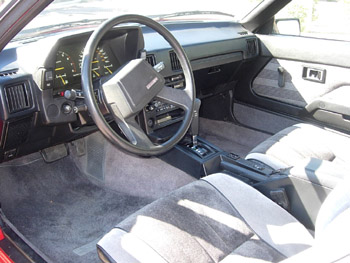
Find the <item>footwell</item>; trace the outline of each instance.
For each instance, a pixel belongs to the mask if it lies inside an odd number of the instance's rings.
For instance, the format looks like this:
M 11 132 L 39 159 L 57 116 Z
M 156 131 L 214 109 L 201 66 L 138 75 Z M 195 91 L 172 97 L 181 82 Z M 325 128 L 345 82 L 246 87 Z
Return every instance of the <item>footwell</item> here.
M 95 185 L 85 178 L 70 158 L 67 157 L 48 165 L 41 159 L 32 160 L 21 164 L 0 166 L 0 198 L 3 211 L 8 218 L 23 235 L 36 246 L 54 262 L 99 262 L 93 243 L 95 242 L 120 221 L 153 200 L 104 189 Z

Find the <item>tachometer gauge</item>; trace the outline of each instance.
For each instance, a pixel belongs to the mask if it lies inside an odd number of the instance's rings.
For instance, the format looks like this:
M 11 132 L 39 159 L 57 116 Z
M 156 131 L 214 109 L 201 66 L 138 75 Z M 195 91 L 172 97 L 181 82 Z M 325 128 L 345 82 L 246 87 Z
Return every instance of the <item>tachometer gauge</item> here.
M 77 72 L 75 63 L 73 61 L 70 56 L 66 53 L 62 51 L 58 51 L 56 56 L 55 77 L 55 86 L 58 87 L 62 87 L 67 85 L 70 84 L 74 74 Z
M 107 53 L 105 52 L 103 48 L 98 47 L 95 52 L 92 63 L 92 75 L 93 79 L 108 75 L 110 75 L 113 73 L 114 67 L 109 58 Z M 83 57 L 84 50 L 82 50 L 79 56 L 79 64 L 81 70 L 82 59 Z

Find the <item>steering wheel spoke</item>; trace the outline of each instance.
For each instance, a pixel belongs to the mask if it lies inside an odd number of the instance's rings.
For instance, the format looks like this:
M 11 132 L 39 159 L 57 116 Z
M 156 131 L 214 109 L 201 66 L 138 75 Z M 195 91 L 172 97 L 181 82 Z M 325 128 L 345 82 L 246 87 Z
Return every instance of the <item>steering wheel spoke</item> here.
M 114 119 L 118 125 L 118 126 L 130 143 L 135 146 L 140 147 L 147 149 L 149 149 L 154 145 L 142 129 L 135 119 L 135 116 L 129 117 L 128 119 L 124 119 L 119 109 L 116 104 L 115 104 L 110 105 L 110 106 Z
M 193 102 L 190 96 L 187 92 L 187 90 L 174 89 L 174 88 L 168 86 L 164 86 L 162 90 L 157 94 L 156 98 L 173 105 L 177 106 L 181 108 L 187 112 L 188 110 L 192 108 L 192 104 Z
M 131 143 L 137 147 L 140 147 L 146 149 L 150 149 L 155 146 L 154 145 L 153 143 L 145 133 L 140 126 L 133 117 L 132 119 L 128 119 L 126 122 L 128 125 L 128 130 L 129 134 L 132 134 L 132 140 L 129 140 Z

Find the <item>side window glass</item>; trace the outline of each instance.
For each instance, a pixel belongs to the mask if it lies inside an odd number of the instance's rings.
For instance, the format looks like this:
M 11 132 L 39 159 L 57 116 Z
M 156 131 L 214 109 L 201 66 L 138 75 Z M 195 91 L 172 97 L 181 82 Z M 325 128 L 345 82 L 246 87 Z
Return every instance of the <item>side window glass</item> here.
M 297 35 L 309 37 L 350 41 L 350 0 L 293 0 L 278 13 L 275 15 L 276 23 L 276 34 Z

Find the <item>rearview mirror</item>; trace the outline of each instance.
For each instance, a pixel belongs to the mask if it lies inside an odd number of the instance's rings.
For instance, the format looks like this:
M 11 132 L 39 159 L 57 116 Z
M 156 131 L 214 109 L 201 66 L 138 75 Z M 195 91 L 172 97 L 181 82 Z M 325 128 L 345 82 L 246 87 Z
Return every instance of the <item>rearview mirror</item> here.
M 282 19 L 276 19 L 276 24 L 279 34 L 287 35 L 291 35 L 300 36 L 301 30 L 300 24 L 300 20 L 297 18 L 284 18 Z

